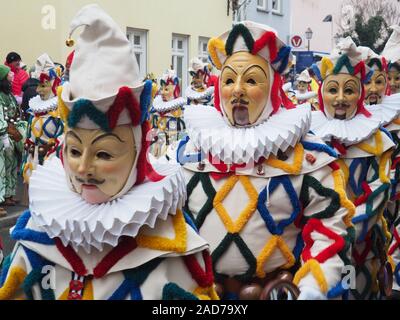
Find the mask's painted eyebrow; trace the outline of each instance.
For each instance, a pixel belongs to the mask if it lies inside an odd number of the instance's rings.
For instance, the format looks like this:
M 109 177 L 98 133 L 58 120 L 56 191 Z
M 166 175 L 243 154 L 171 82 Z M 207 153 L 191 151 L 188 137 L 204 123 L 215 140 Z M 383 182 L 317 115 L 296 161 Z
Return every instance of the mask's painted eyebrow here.
M 99 136 L 94 139 L 91 144 L 93 145 L 94 144 L 100 140 L 110 136 L 115 138 L 119 140 L 122 144 L 123 143 L 125 142 L 119 138 L 121 137 L 119 137 L 115 134 L 111 133 L 106 133 L 104 134 Z
M 68 137 L 68 135 L 70 135 L 77 139 L 82 145 L 82 141 L 76 133 L 72 131 L 68 131 L 66 136 Z

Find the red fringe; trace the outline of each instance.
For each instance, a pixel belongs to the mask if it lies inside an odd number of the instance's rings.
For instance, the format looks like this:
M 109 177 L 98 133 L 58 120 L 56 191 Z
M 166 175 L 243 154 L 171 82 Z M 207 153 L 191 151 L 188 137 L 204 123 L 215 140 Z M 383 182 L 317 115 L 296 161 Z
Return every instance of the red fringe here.
M 362 184 L 362 187 L 364 191 L 364 194 L 358 198 L 354 201 L 354 204 L 356 207 L 362 204 L 366 203 L 367 200 L 372 193 L 372 191 L 370 187 L 367 182 L 364 181 Z
M 213 273 L 212 262 L 210 254 L 208 250 L 204 250 L 202 253 L 205 264 L 205 269 L 204 271 L 196 259 L 196 255 L 192 255 L 183 257 L 185 264 L 187 268 L 191 274 L 193 279 L 196 281 L 199 286 L 203 288 L 207 288 L 213 285 L 214 280 Z
M 347 150 L 341 143 L 336 140 L 337 139 L 332 138 L 331 141 L 331 143 L 332 147 L 333 147 L 339 151 L 341 155 L 345 155 L 347 154 Z
M 267 45 L 269 50 L 270 58 L 270 62 L 274 61 L 277 57 L 278 53 L 276 37 L 275 33 L 274 33 L 270 31 L 266 31 L 256 42 L 255 40 L 254 46 L 252 52 L 252 54 L 256 55 L 260 51 Z
M 345 241 L 342 237 L 331 230 L 325 227 L 321 221 L 317 219 L 311 219 L 306 225 L 303 230 L 303 238 L 305 243 L 305 247 L 302 256 L 304 262 L 305 262 L 311 259 L 316 259 L 320 264 L 325 262 L 343 249 L 345 245 Z M 325 249 L 320 252 L 316 257 L 313 257 L 311 253 L 311 249 L 314 243 L 314 241 L 311 236 L 312 232 L 317 232 L 324 235 L 330 239 L 334 240 L 334 243 Z
M 119 91 L 113 104 L 107 113 L 107 117 L 109 121 L 109 126 L 112 130 L 117 126 L 118 118 L 125 108 L 128 110 L 133 126 L 136 126 L 140 124 L 141 116 L 141 110 L 140 105 L 136 98 L 133 94 L 131 89 L 127 87 L 120 87 Z
M 80 276 L 84 276 L 87 275 L 87 270 L 82 260 L 77 254 L 70 246 L 64 247 L 60 239 L 56 238 L 55 239 L 55 243 L 57 248 L 63 256 L 66 259 L 73 269 L 75 273 L 76 273 Z
M 222 113 L 221 107 L 220 104 L 220 90 L 219 92 L 220 86 L 220 77 L 218 77 L 216 81 L 214 83 L 215 90 L 214 91 L 214 104 L 216 109 L 221 113 Z
M 104 276 L 115 264 L 128 254 L 137 248 L 137 244 L 135 238 L 126 237 L 118 245 L 118 246 L 111 250 L 93 270 L 93 274 L 95 278 L 100 278 Z
M 329 166 L 333 171 L 337 171 L 340 170 L 340 166 L 335 162 L 333 162 L 329 164 Z
M 273 84 L 271 90 L 271 100 L 273 108 L 273 113 L 277 113 L 282 105 L 282 99 L 280 94 L 282 87 L 281 81 L 281 77 L 278 72 L 274 72 L 274 77 Z
M 360 255 L 358 252 L 354 247 L 353 250 L 353 254 L 352 254 L 357 266 L 362 266 L 365 262 L 366 259 L 368 255 L 371 250 L 372 246 L 372 242 L 370 236 L 368 236 L 365 240 L 365 247 L 362 253 Z
M 396 241 L 396 243 L 389 249 L 388 254 L 389 255 L 393 255 L 394 251 L 398 248 L 400 247 L 400 237 L 396 228 L 395 227 L 393 235 Z

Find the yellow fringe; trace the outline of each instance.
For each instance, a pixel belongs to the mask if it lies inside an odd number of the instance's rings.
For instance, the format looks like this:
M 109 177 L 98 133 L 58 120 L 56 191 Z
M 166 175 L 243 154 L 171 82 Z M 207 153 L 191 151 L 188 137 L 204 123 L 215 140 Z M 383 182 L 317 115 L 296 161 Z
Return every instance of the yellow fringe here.
M 375 135 L 375 141 L 376 145 L 374 146 L 372 146 L 364 142 L 359 143 L 356 147 L 364 151 L 373 155 L 378 156 L 382 155 L 383 151 L 383 143 L 382 134 L 380 130 L 378 130 Z
M 396 265 L 392 256 L 388 256 L 388 261 L 390 264 L 392 268 L 392 272 L 395 272 L 396 266 Z
M 14 296 L 21 287 L 22 284 L 27 275 L 24 269 L 20 268 L 22 267 L 14 266 L 16 267 L 12 267 L 6 279 L 6 281 L 2 288 L 0 290 L 0 300 L 11 300 L 16 297 Z
M 218 51 L 223 55 L 225 56 L 227 55 L 225 49 L 225 44 L 221 39 L 217 38 L 213 38 L 209 41 L 208 46 L 208 50 L 211 58 L 215 66 L 218 70 L 222 70 L 222 64 L 218 56 L 217 50 Z
M 157 123 L 157 125 L 158 129 L 164 132 L 166 130 L 167 124 L 167 119 L 164 117 L 160 117 Z
M 61 87 L 63 86 L 59 86 L 57 90 L 58 102 L 58 112 L 60 117 L 66 126 L 68 122 L 67 123 L 69 113 L 70 111 L 66 105 L 63 101 L 61 97 L 63 88 Z
M 170 239 L 162 237 L 154 236 L 141 235 L 137 236 L 136 240 L 139 247 L 162 251 L 171 251 L 181 253 L 185 253 L 187 246 L 187 228 L 184 216 L 181 210 L 177 210 L 176 215 L 172 218 L 175 235 L 175 239 Z
M 398 118 L 396 119 L 391 123 L 398 125 L 400 125 L 400 118 Z
M 35 117 L 32 122 L 31 125 L 31 131 L 35 138 L 40 138 L 43 134 L 43 118 L 41 117 Z M 39 121 L 39 128 L 37 131 L 36 126 L 36 125 Z
M 348 165 L 346 163 L 344 159 L 339 159 L 335 162 L 339 165 L 344 176 L 344 185 L 347 186 L 349 179 L 350 174 Z
M 329 74 L 330 74 L 333 72 L 334 66 L 332 62 L 328 57 L 324 57 L 321 62 L 321 75 L 324 80 Z
M 59 116 L 59 112 L 58 114 L 57 110 L 49 112 L 48 111 L 48 115 L 54 118 L 58 118 Z
M 240 233 L 245 225 L 256 211 L 258 198 L 258 193 L 252 184 L 249 178 L 245 176 L 231 176 L 228 180 L 220 189 L 217 193 L 214 199 L 213 205 L 228 232 L 232 234 Z M 245 209 L 240 213 L 239 217 L 236 222 L 233 221 L 223 205 L 223 202 L 228 195 L 239 181 L 244 187 L 246 192 L 249 197 L 249 202 Z
M 282 254 L 286 259 L 287 263 L 280 268 L 285 269 L 289 269 L 295 264 L 296 260 L 294 256 L 289 248 L 283 239 L 279 236 L 274 235 L 268 242 L 266 246 L 263 249 L 260 254 L 257 258 L 257 268 L 256 273 L 258 277 L 262 279 L 266 276 L 264 269 L 264 266 L 266 262 L 274 252 L 276 248 L 279 248 Z
M 345 186 L 343 179 L 342 172 L 341 174 L 340 170 L 337 170 L 332 173 L 334 180 L 334 190 L 339 194 L 341 206 L 347 209 L 347 213 L 343 219 L 344 223 L 345 223 L 346 227 L 351 227 L 353 226 L 352 219 L 354 217 L 355 213 L 356 210 L 354 205 L 347 197 L 345 189 L 344 190 Z
M 33 170 L 33 164 L 31 162 L 27 162 L 24 166 L 23 171 L 23 175 L 24 183 L 29 184 L 30 177 L 29 177 L 27 173 L 29 169 L 32 174 Z
M 294 151 L 294 160 L 292 164 L 289 164 L 284 161 L 278 160 L 273 154 L 266 162 L 266 164 L 274 168 L 283 170 L 284 171 L 290 174 L 300 174 L 302 167 L 304 155 L 304 148 L 301 143 L 300 143 L 295 146 Z
M 379 166 L 379 176 L 382 183 L 391 183 L 389 175 L 390 174 L 391 160 L 392 155 L 393 151 L 392 150 L 388 150 L 390 151 L 387 151 L 381 156 Z M 389 164 L 388 170 L 387 168 L 387 164 Z
M 220 299 L 214 287 L 214 286 L 212 287 L 204 288 L 200 287 L 196 288 L 194 292 L 193 293 L 195 296 L 201 300 L 220 300 Z
M 171 113 L 172 116 L 176 118 L 178 118 L 182 117 L 183 111 L 182 113 L 182 109 L 178 108 L 180 109 L 178 109 Z
M 314 259 L 311 259 L 305 263 L 299 270 L 296 274 L 293 281 L 295 285 L 299 285 L 300 281 L 309 273 L 311 272 L 318 284 L 318 285 L 323 293 L 326 294 L 328 290 L 328 284 L 325 277 L 320 265 L 318 261 Z

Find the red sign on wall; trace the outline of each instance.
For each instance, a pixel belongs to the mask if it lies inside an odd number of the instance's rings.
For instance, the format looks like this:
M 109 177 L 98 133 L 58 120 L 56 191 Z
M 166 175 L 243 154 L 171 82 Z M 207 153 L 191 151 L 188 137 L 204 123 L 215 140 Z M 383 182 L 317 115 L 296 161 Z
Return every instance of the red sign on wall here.
M 303 42 L 303 41 L 302 37 L 301 37 L 297 35 L 296 35 L 291 38 L 291 43 L 293 47 L 297 48 L 301 47 L 301 46 Z

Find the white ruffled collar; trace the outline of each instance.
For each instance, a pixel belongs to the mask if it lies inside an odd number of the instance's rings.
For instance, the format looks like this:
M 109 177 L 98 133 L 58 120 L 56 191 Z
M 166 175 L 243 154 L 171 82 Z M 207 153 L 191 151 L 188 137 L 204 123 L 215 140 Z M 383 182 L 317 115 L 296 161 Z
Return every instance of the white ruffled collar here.
M 213 95 L 214 91 L 214 87 L 209 87 L 205 90 L 201 92 L 199 92 L 195 90 L 190 86 L 186 89 L 185 93 L 185 97 L 190 99 L 193 100 L 201 100 L 209 97 Z
M 234 163 L 239 164 L 255 162 L 259 161 L 263 157 L 267 158 L 272 154 L 277 155 L 280 150 L 284 152 L 290 147 L 294 147 L 309 130 L 311 119 L 310 105 L 309 104 L 290 110 L 283 110 L 272 116 L 266 121 L 254 127 L 244 128 L 237 128 L 229 126 L 224 120 L 222 115 L 215 108 L 207 106 L 200 108 L 197 106 L 186 106 L 184 115 L 188 133 L 193 144 L 205 154 L 210 154 L 228 164 Z
M 101 252 L 106 244 L 115 247 L 122 236 L 136 237 L 140 228 L 146 224 L 153 229 L 157 219 L 167 220 L 168 215 L 174 215 L 177 209 L 183 207 L 186 199 L 186 188 L 183 174 L 180 167 L 171 164 L 160 166 L 156 168 L 159 173 L 166 177 L 159 182 L 146 182 L 134 188 L 124 196 L 111 202 L 99 205 L 93 205 L 86 202 L 76 193 L 70 190 L 67 184 L 65 173 L 61 161 L 55 157 L 35 170 L 31 178 L 29 187 L 30 207 L 32 218 L 39 228 L 43 228 L 51 238 L 59 237 L 65 246 L 69 244 L 76 250 L 81 248 L 90 253 L 94 247 Z
M 154 99 L 153 106 L 154 110 L 159 113 L 164 113 L 177 110 L 178 109 L 185 105 L 187 101 L 182 97 L 166 102 L 163 101 L 161 95 L 159 95 Z
M 367 106 L 366 109 L 371 113 L 371 117 L 367 117 L 363 114 L 359 114 L 349 120 L 330 119 L 321 111 L 313 111 L 312 116 L 311 131 L 317 136 L 326 142 L 330 142 L 332 138 L 337 140 L 346 146 L 349 146 L 357 144 L 371 137 L 375 133 L 376 133 L 383 124 L 384 123 L 382 109 L 377 106 Z
M 381 104 L 368 106 L 366 107 L 368 111 L 372 113 L 373 112 L 378 113 L 381 115 L 382 119 L 382 125 L 384 125 L 385 126 L 389 124 L 399 116 L 400 112 L 400 94 L 396 94 L 389 96 L 385 96 L 382 101 Z
M 39 95 L 38 95 L 29 100 L 29 109 L 28 111 L 34 114 L 50 112 L 56 110 L 58 105 L 58 101 L 57 97 L 50 98 L 49 100 L 43 101 Z

